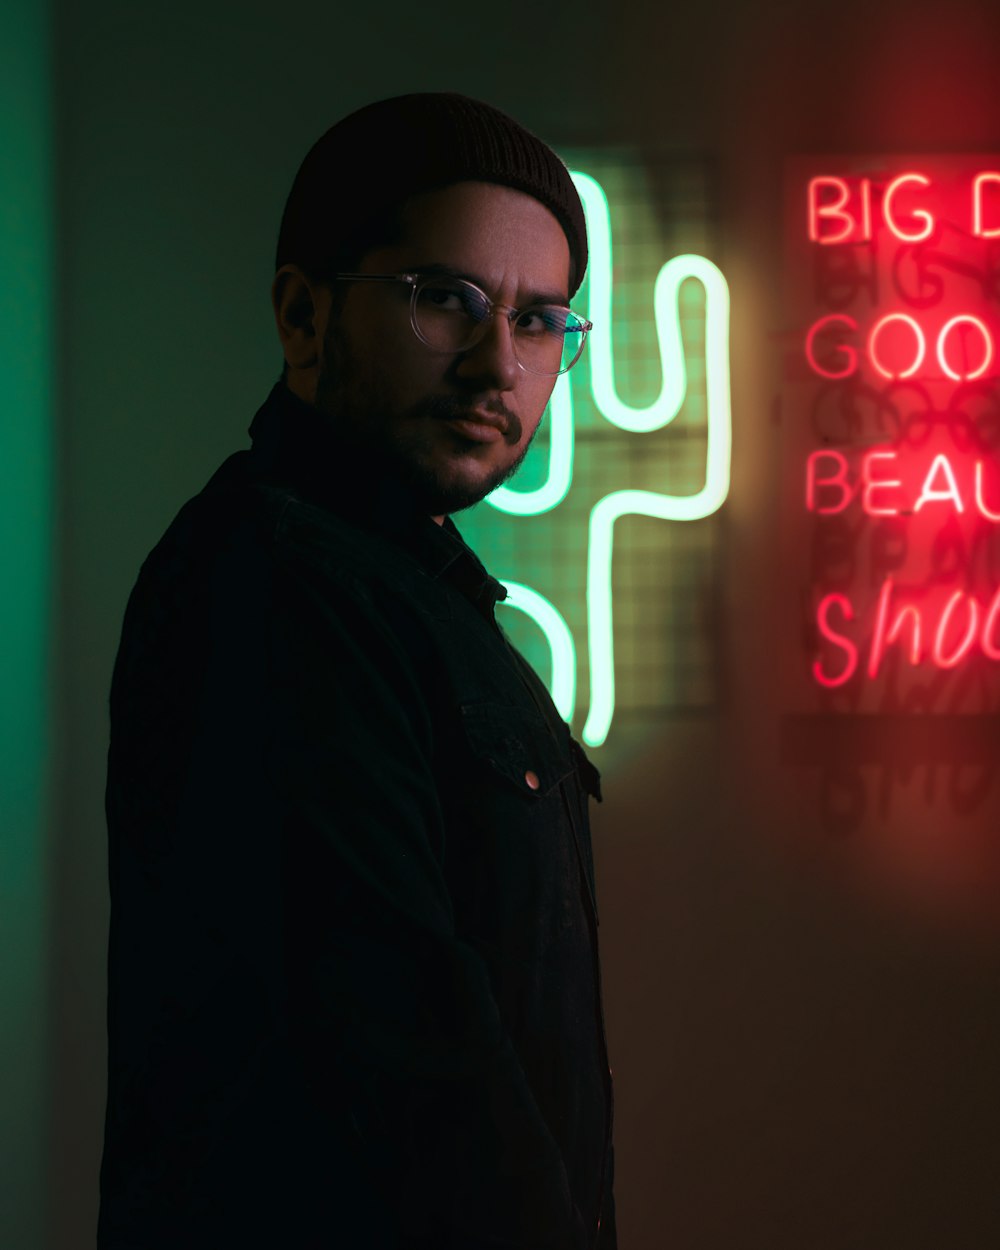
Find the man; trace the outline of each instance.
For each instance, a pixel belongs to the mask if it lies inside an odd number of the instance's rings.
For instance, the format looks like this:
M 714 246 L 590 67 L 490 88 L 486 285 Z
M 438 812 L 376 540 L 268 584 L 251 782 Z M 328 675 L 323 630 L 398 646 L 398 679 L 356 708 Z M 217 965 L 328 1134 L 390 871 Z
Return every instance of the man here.
M 477 502 L 515 470 L 538 426 L 557 375 L 578 356 L 588 324 L 568 310 L 587 265 L 584 213 L 565 168 L 547 147 L 501 112 L 462 96 L 431 93 L 376 103 L 333 126 L 305 158 L 285 207 L 272 295 L 286 371 L 252 421 L 252 451 L 235 453 L 181 512 L 145 563 L 129 603 L 112 687 L 108 795 L 112 913 L 109 965 L 109 1089 L 98 1244 L 104 1250 L 220 1247 L 582 1250 L 615 1247 L 611 1136 L 612 1092 L 604 1038 L 587 804 L 599 780 L 533 671 L 507 641 L 493 614 L 505 592 L 464 544 L 447 514 Z

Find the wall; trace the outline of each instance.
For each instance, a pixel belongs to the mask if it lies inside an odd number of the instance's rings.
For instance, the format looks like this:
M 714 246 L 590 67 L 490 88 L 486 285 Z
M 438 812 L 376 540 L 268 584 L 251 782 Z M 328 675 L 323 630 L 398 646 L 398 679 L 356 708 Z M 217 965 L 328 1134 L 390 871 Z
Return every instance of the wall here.
M 489 99 L 558 144 L 626 143 L 704 154 L 719 171 L 718 231 L 733 298 L 734 479 L 721 525 L 716 646 L 724 698 L 716 712 L 669 719 L 610 758 L 596 829 L 607 1018 L 616 1076 L 619 1234 L 624 1250 L 982 1248 L 1000 1237 L 989 1146 L 1000 1103 L 994 1058 L 1000 1038 L 996 933 L 990 922 L 997 882 L 996 793 L 970 808 L 949 801 L 947 778 L 902 724 L 892 776 L 833 720 L 816 725 L 813 764 L 793 762 L 780 677 L 788 639 L 781 613 L 781 368 L 782 163 L 794 152 L 1000 150 L 1000 125 L 988 58 L 1000 26 L 985 6 L 947 8 L 700 4 L 673 11 L 637 4 L 478 8 L 449 4 L 362 7 L 107 3 L 97 9 L 58 4 L 55 25 L 59 282 L 58 298 L 59 596 L 53 856 L 50 880 L 53 1062 L 48 1185 L 52 1248 L 87 1245 L 94 1225 L 103 1106 L 106 898 L 102 796 L 108 686 L 124 602 L 142 558 L 183 501 L 236 446 L 281 363 L 267 301 L 274 236 L 285 194 L 301 155 L 329 122 L 367 100 L 412 89 L 457 89 Z M 851 767 L 866 797 L 849 833 L 835 836 L 820 760 Z M 972 726 L 977 754 L 989 757 L 993 719 Z
M 0 535 L 0 582 L 5 592 L 0 627 L 0 958 L 0 1210 L 0 1245 L 39 1245 L 44 1223 L 44 1128 L 48 1114 L 47 1077 L 49 955 L 47 897 L 49 789 L 53 510 L 53 437 L 51 377 L 53 232 L 52 227 L 53 169 L 49 6 L 15 3 L 0 12 L 0 273 Z

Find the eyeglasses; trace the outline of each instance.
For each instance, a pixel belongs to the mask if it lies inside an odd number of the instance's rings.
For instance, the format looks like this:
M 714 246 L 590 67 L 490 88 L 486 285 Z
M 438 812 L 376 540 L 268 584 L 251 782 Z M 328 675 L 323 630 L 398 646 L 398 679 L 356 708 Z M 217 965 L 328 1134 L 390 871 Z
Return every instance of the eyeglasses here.
M 476 284 L 453 276 L 410 273 L 387 275 L 336 273 L 328 276 L 333 280 L 359 282 L 400 282 L 411 287 L 410 310 L 411 325 L 418 339 L 435 352 L 453 354 L 469 350 L 483 338 L 495 313 L 505 313 L 511 329 L 513 351 L 519 367 L 531 373 L 552 376 L 566 372 L 579 359 L 592 324 L 561 304 L 537 304 L 519 308 L 492 301 Z

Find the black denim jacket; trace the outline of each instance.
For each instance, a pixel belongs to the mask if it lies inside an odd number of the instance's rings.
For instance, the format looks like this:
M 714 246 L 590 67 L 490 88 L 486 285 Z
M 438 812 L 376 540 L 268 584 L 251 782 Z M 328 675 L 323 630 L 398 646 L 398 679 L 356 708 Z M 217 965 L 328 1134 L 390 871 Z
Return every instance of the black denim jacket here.
M 99 1247 L 235 1247 L 466 1250 L 614 1250 L 612 1095 L 603 1024 L 587 796 L 599 797 L 598 775 L 558 715 L 541 681 L 507 641 L 493 614 L 503 592 L 451 525 L 418 515 L 401 490 L 376 483 L 345 455 L 324 418 L 278 383 L 253 421 L 253 451 L 236 453 L 183 509 L 145 563 L 130 599 L 113 681 L 107 802 L 112 913 L 109 958 L 109 1079 Z

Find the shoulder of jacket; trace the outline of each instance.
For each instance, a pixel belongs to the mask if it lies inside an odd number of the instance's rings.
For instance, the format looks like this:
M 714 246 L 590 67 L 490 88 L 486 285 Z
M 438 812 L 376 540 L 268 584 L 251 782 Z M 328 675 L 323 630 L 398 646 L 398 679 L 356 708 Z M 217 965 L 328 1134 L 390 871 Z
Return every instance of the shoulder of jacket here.
M 198 585 L 257 582 L 275 575 L 323 587 L 322 596 L 351 600 L 388 619 L 408 621 L 413 614 L 439 616 L 448 610 L 437 601 L 443 597 L 416 558 L 388 538 L 358 526 L 320 505 L 307 502 L 286 487 L 247 482 L 208 487 L 183 506 L 143 564 L 136 588 L 140 594 L 187 594 Z
M 410 590 L 422 597 L 429 579 L 416 557 L 389 537 L 352 523 L 350 519 L 286 493 L 283 498 L 269 497 L 263 503 L 273 524 L 271 537 L 279 563 L 296 564 L 377 594 L 386 588 L 405 596 Z

